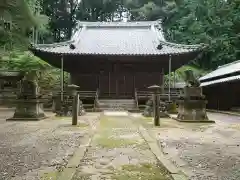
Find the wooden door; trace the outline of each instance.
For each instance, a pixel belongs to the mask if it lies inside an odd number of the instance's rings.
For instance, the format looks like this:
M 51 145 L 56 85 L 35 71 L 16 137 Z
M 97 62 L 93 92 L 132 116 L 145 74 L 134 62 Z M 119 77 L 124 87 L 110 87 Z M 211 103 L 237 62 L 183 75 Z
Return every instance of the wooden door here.
M 149 90 L 148 87 L 155 84 L 157 85 L 161 85 L 162 81 L 162 80 L 161 76 L 162 77 L 160 72 L 154 72 L 150 73 L 146 72 L 137 72 L 135 78 L 136 84 L 136 88 L 141 91 L 147 91 Z
M 99 86 L 100 96 L 105 97 L 105 96 L 109 96 L 110 91 L 109 86 L 109 74 L 104 73 L 100 73 L 99 78 Z
M 109 95 L 111 98 L 115 98 L 117 95 L 117 74 L 112 72 L 111 71 L 109 78 L 109 93 L 110 91 Z
M 117 96 L 120 97 L 124 97 L 126 94 L 125 90 L 126 92 L 126 90 L 125 75 L 123 74 L 118 74 L 116 81 L 117 89 Z
M 134 74 L 131 72 L 127 72 L 121 71 L 117 65 L 118 64 L 113 64 L 112 68 L 110 72 L 102 72 L 99 77 L 99 84 L 100 96 L 103 96 L 111 98 L 130 98 L 134 97 L 134 89 L 135 85 L 134 80 Z
M 134 85 L 134 74 L 132 73 L 125 73 L 123 74 L 124 82 L 124 96 L 128 98 L 130 98 L 134 97 L 134 90 L 135 92 L 134 88 L 135 90 Z

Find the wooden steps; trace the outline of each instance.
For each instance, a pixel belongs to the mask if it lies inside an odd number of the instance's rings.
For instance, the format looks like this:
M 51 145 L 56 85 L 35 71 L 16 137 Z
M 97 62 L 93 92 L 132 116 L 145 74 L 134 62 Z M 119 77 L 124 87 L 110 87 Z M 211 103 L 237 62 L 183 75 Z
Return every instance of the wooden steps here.
M 98 104 L 98 109 L 103 110 L 109 110 L 124 111 L 128 110 L 137 109 L 136 104 L 134 99 L 99 99 Z

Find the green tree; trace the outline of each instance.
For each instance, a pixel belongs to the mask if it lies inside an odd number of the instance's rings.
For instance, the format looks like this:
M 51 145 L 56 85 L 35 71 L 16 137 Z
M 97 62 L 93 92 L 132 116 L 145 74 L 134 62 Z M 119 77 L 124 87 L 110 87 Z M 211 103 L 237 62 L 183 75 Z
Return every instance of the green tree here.
M 76 0 L 42 0 L 41 2 L 42 12 L 48 16 L 50 21 L 49 22 L 49 28 L 51 32 L 47 38 L 45 38 L 45 41 L 50 43 L 53 42 L 58 42 L 70 39 L 72 35 L 73 28 L 75 27 L 76 23 L 76 17 L 77 11 L 81 2 L 82 1 Z
M 81 20 L 94 21 L 113 21 L 114 17 L 115 15 L 116 17 L 116 13 L 121 14 L 122 11 L 125 11 L 122 0 L 82 0 L 78 10 L 77 18 Z
M 220 65 L 234 61 L 240 58 L 240 19 L 240 0 L 234 0 L 229 1 L 221 0 L 172 0 L 163 1 L 151 0 L 125 0 L 125 3 L 131 12 L 133 20 L 155 20 L 160 18 L 163 19 L 163 26 L 167 39 L 176 43 L 193 44 L 204 43 L 208 45 L 208 47 L 202 58 L 197 60 L 195 64 L 201 68 L 212 69 Z
M 205 59 L 202 59 L 198 62 L 201 67 L 208 68 L 215 68 L 220 65 L 234 61 L 239 58 L 239 51 L 240 47 L 239 40 L 239 24 L 240 10 L 239 12 L 240 5 L 239 0 L 227 1 L 205 0 L 195 1 L 185 0 L 181 5 L 176 7 L 179 13 L 175 13 L 166 23 L 167 27 L 170 29 L 169 34 L 173 35 L 169 37 L 172 41 L 190 44 L 194 44 L 203 42 L 209 45 L 206 54 Z
M 30 31 L 31 33 L 31 28 L 36 27 L 36 29 L 40 30 L 41 31 L 46 23 L 46 17 L 42 15 L 38 14 L 35 13 L 35 9 L 31 5 L 37 1 L 13 0 L 2 0 L 0 3 L 0 49 L 1 51 L 12 50 L 16 48 L 19 49 L 26 48 L 28 44 L 28 35 Z

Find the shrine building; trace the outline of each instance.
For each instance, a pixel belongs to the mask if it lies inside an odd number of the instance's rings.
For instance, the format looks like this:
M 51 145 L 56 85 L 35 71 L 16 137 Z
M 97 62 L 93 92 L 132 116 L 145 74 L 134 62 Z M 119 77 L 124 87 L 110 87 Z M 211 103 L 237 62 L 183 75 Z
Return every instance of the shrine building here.
M 129 99 L 134 98 L 136 90 L 145 91 L 150 86 L 154 84 L 163 85 L 163 76 L 168 73 L 177 69 L 183 65 L 196 58 L 202 52 L 204 47 L 202 44 L 196 45 L 186 45 L 173 43 L 169 42 L 165 39 L 161 23 L 160 21 L 144 21 L 140 22 L 79 22 L 76 29 L 70 41 L 51 44 L 36 44 L 31 46 L 30 49 L 35 55 L 57 68 L 61 68 L 65 71 L 70 73 L 71 77 L 71 83 L 79 85 L 82 91 L 99 91 L 99 98 L 104 98 Z

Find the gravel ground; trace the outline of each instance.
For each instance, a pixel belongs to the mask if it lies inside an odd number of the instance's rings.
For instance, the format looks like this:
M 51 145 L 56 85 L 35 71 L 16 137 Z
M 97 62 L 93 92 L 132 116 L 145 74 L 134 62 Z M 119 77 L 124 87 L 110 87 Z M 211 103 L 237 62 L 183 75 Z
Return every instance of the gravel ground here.
M 220 121 L 228 123 L 240 123 L 240 116 L 231 115 L 218 113 L 208 112 L 208 115 L 209 119 L 219 120 Z
M 83 127 L 71 127 L 71 118 L 62 119 L 53 117 L 45 120 L 34 122 L 6 122 L 6 117 L 11 117 L 12 113 L 11 111 L 4 110 L 0 110 L 0 162 L 1 160 L 0 169 L 0 180 L 36 180 L 40 178 L 42 172 L 56 169 L 60 171 L 67 164 L 68 160 L 73 154 L 76 149 L 88 136 L 88 129 L 91 126 Z M 79 123 L 83 122 L 87 124 L 96 120 L 99 114 L 92 114 L 80 117 L 79 118 Z
M 190 180 L 240 180 L 240 121 L 233 117 L 214 113 L 210 113 L 210 118 L 216 121 L 216 124 L 198 124 L 180 123 L 173 120 L 166 119 L 162 119 L 162 128 L 158 129 L 154 128 L 150 129 L 154 136 L 158 139 L 159 143 L 162 147 L 165 154 L 172 162 L 190 176 Z

